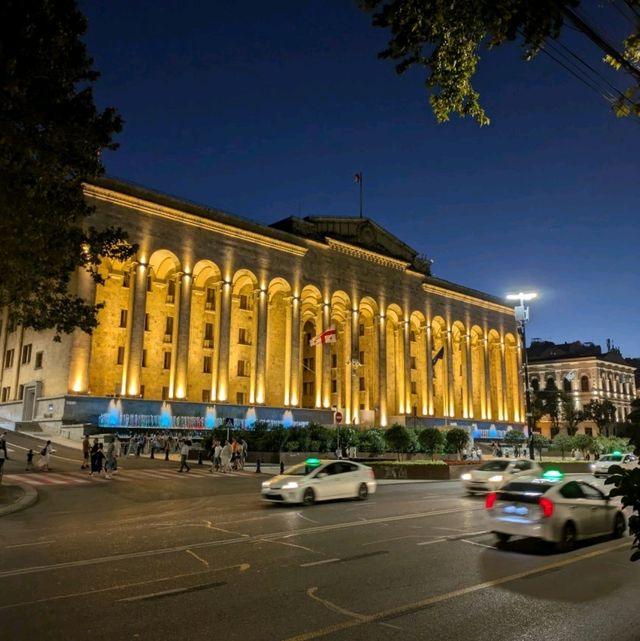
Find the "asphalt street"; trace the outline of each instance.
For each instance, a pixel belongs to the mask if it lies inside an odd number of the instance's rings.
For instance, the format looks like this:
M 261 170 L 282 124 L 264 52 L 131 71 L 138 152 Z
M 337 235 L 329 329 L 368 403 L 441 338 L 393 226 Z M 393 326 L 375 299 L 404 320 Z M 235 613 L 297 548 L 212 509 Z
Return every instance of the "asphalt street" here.
M 416 639 L 494 641 L 573 639 L 584 641 L 636 641 L 640 636 L 638 565 L 629 561 L 631 539 L 601 540 L 581 545 L 570 554 L 557 554 L 531 540 L 518 540 L 498 550 L 485 522 L 482 497 L 466 497 L 457 481 L 382 485 L 366 502 L 336 501 L 307 507 L 262 504 L 259 498 L 260 483 L 268 477 L 250 472 L 221 477 L 194 468 L 194 474 L 177 474 L 175 462 L 123 459 L 120 474 L 130 481 L 102 480 L 37 487 L 41 498 L 33 508 L 0 519 L 0 637 L 15 640 L 172 640 L 201 639 L 299 641 L 308 639 L 351 640 Z M 58 448 L 52 464 L 61 477 L 78 473 L 79 452 Z M 8 463 L 6 473 L 23 474 L 22 458 Z M 31 441 L 11 435 L 16 455 Z

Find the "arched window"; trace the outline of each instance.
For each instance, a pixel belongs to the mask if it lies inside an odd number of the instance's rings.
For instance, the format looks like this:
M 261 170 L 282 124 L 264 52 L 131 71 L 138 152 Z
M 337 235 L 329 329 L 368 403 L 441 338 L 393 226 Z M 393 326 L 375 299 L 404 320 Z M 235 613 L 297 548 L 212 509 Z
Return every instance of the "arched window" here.
M 571 392 L 572 390 L 572 382 L 566 378 L 563 378 L 563 391 L 566 392 Z
M 537 391 L 535 392 L 539 391 L 540 387 L 539 384 L 539 380 L 536 378 L 535 378 L 531 380 L 531 386 L 532 390 Z
M 581 392 L 589 392 L 589 380 L 588 376 L 584 375 L 581 378 Z
M 555 378 L 550 376 L 550 377 L 547 378 L 546 385 L 547 388 L 552 389 L 556 387 Z

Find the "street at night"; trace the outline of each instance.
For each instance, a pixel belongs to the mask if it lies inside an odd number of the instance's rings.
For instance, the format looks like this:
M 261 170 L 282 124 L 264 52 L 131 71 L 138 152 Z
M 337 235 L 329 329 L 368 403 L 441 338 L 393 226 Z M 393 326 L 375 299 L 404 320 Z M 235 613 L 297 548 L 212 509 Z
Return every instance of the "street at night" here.
M 192 473 L 177 475 L 175 462 L 123 457 L 120 473 L 112 480 L 91 479 L 77 470 L 78 451 L 58 448 L 52 459 L 55 478 L 70 482 L 38 486 L 38 504 L 2 519 L 1 607 L 5 637 L 13 639 L 267 639 L 469 639 L 487 640 L 568 638 L 636 640 L 632 609 L 625 606 L 639 597 L 635 565 L 629 562 L 630 539 L 597 540 L 560 555 L 531 540 L 517 540 L 499 550 L 487 529 L 482 497 L 465 497 L 458 481 L 382 484 L 368 501 L 335 501 L 310 507 L 265 505 L 259 499 L 260 484 L 269 476 L 249 470 L 224 476 L 210 474 L 207 466 L 192 465 Z M 16 434 L 10 447 L 18 459 L 30 439 Z M 5 477 L 14 473 L 22 465 L 8 461 Z

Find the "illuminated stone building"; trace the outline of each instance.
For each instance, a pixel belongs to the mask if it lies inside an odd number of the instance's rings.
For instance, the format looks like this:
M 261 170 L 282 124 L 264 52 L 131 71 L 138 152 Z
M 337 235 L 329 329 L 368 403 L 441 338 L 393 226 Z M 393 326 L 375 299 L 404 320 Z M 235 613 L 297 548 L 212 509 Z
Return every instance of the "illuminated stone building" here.
M 592 343 L 577 342 L 560 344 L 534 340 L 528 350 L 530 383 L 533 390 L 544 389 L 548 381 L 552 380 L 558 389 L 572 395 L 576 409 L 580 410 L 592 400 L 609 400 L 616 408 L 615 420 L 623 422 L 631 410 L 631 403 L 636 397 L 635 374 L 636 368 L 630 365 L 621 355 L 619 350 L 611 346 L 607 353 L 602 353 L 601 347 Z M 542 419 L 539 426 L 546 437 L 553 437 L 559 430 L 553 427 L 548 419 Z M 578 425 L 578 431 L 594 435 L 598 434 L 597 426 L 592 421 L 584 421 Z
M 50 334 L 9 327 L 6 312 L 0 337 L 4 353 L 0 415 L 13 420 L 64 422 L 94 420 L 113 396 L 122 396 L 128 411 L 155 412 L 161 400 L 170 400 L 176 412 L 197 415 L 214 403 L 219 413 L 241 417 L 248 407 L 255 407 L 259 418 L 274 417 L 289 408 L 296 418 L 332 423 L 334 410 L 340 410 L 346 423 L 386 425 L 398 420 L 410 425 L 485 422 L 499 426 L 523 424 L 523 397 L 520 376 L 521 351 L 512 308 L 499 299 L 431 276 L 430 262 L 370 219 L 329 217 L 287 218 L 269 227 L 123 183 L 105 179 L 85 187 L 86 198 L 97 208 L 92 224 L 122 226 L 140 247 L 135 260 L 126 264 L 102 263 L 105 286 L 97 286 L 82 272 L 74 285 L 84 298 L 105 304 L 93 337 L 79 332 L 54 344 Z M 310 339 L 335 326 L 337 342 L 310 346 Z

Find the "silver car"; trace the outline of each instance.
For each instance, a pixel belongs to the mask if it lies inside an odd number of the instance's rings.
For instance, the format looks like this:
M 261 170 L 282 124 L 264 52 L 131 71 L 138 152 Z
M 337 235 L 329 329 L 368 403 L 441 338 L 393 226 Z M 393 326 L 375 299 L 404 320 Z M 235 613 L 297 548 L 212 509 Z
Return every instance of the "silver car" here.
M 610 500 L 600 489 L 583 480 L 564 479 L 560 473 L 551 474 L 547 472 L 548 478 L 541 478 L 513 481 L 499 490 L 488 495 L 485 504 L 490 524 L 489 529 L 493 531 L 501 542 L 506 542 L 513 536 L 534 537 L 554 544 L 559 551 L 569 551 L 577 540 L 607 535 L 619 538 L 625 534 L 626 521 L 619 505 Z
M 304 462 L 286 469 L 283 474 L 276 476 L 262 484 L 262 499 L 271 502 L 312 504 L 317 501 L 344 498 L 355 498 L 363 500 L 376 491 L 377 485 L 373 471 L 370 467 L 349 460 L 325 461 L 311 458 Z
M 493 459 L 481 465 L 476 469 L 461 475 L 463 485 L 469 494 L 480 492 L 494 491 L 516 478 L 523 476 L 537 476 L 542 473 L 542 469 L 537 462 L 526 459 Z
M 614 452 L 614 453 L 601 456 L 595 463 L 591 464 L 591 470 L 596 477 L 604 476 L 605 477 L 611 475 L 611 468 L 615 466 L 620 466 L 621 468 L 629 470 L 638 467 L 638 457 L 633 454 L 623 454 L 619 452 Z

